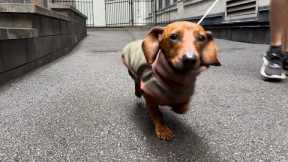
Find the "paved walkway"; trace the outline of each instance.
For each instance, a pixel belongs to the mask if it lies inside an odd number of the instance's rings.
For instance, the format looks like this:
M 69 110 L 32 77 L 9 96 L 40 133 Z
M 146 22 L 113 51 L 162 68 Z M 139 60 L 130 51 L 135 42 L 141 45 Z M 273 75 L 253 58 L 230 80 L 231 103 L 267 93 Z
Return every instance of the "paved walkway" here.
M 110 161 L 186 161 L 220 162 L 227 161 L 259 162 L 263 161 L 284 162 L 288 161 L 288 82 L 274 83 L 263 82 L 258 73 L 261 62 L 261 56 L 268 46 L 262 45 L 240 43 L 223 40 L 218 40 L 221 50 L 221 58 L 223 66 L 219 68 L 212 68 L 201 75 L 198 81 L 190 112 L 182 116 L 163 109 L 168 124 L 175 131 L 176 137 L 172 142 L 161 141 L 156 138 L 142 99 L 136 99 L 133 94 L 133 84 L 120 60 L 119 51 L 128 41 L 142 37 L 144 32 L 130 31 L 94 31 L 76 48 L 70 54 L 0 87 L 0 161 Z

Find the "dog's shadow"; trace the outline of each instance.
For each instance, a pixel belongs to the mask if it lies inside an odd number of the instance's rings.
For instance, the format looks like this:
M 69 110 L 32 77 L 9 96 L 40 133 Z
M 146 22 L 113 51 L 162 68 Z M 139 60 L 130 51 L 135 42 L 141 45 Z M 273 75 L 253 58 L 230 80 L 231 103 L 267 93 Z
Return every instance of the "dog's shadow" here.
M 166 111 L 163 112 L 163 115 L 168 126 L 174 131 L 175 137 L 172 141 L 166 142 L 168 141 L 159 140 L 156 136 L 154 132 L 154 128 L 152 122 L 149 117 L 147 111 L 143 102 L 136 102 L 132 111 L 133 115 L 133 119 L 134 119 L 138 128 L 143 132 L 143 136 L 139 135 L 141 139 L 144 139 L 147 145 L 148 150 L 150 154 L 154 156 L 163 159 L 160 161 L 209 161 L 213 162 L 220 161 L 217 155 L 208 154 L 207 152 L 209 148 L 207 144 L 193 131 L 191 127 L 181 120 L 177 115 L 172 112 Z

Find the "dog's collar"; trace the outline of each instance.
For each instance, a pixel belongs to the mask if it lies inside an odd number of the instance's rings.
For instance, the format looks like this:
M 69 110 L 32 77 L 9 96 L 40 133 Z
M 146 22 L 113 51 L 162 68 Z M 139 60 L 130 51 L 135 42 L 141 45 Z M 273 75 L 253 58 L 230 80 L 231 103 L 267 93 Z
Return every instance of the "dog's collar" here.
M 179 73 L 179 71 L 176 71 L 170 63 L 169 65 L 169 62 L 165 56 L 165 54 L 160 51 L 157 56 L 153 64 L 152 65 L 152 70 L 154 74 L 164 82 L 166 83 L 164 84 L 183 85 L 183 84 L 186 85 L 186 80 L 192 80 L 196 79 L 196 76 L 201 72 L 200 69 L 199 67 L 199 69 L 187 71 L 186 73 Z
M 161 54 L 162 52 L 167 62 L 171 69 L 173 69 L 173 71 L 177 72 L 180 70 L 178 70 L 174 67 L 170 61 L 168 61 L 169 59 L 168 60 L 167 56 L 164 51 L 160 50 L 159 50 L 157 54 L 157 56 Z

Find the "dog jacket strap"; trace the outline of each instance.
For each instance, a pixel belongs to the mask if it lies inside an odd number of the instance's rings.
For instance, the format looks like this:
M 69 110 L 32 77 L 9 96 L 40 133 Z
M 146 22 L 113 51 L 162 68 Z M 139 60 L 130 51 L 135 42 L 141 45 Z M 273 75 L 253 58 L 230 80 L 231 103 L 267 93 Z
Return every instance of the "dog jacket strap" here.
M 147 64 L 144 64 L 142 65 L 138 68 L 137 75 L 141 77 L 143 80 L 145 77 L 146 76 L 144 75 L 148 75 L 143 73 L 146 72 L 147 73 L 147 71 L 151 71 L 152 72 L 152 69 L 151 65 Z M 151 72 L 151 76 L 152 74 Z M 147 80 L 147 76 L 146 77 Z

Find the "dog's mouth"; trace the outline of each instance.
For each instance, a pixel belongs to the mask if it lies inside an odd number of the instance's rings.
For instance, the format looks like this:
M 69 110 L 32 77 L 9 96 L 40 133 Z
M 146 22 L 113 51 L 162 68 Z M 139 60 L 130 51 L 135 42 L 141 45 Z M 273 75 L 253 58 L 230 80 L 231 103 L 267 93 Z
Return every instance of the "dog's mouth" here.
M 180 56 L 178 56 L 169 60 L 168 58 L 168 60 L 175 70 L 183 72 L 186 72 L 197 69 L 199 68 L 201 63 L 201 59 L 198 54 L 191 50 L 189 50 Z
M 189 64 L 181 62 L 183 61 L 178 61 L 180 62 L 175 63 L 172 65 L 176 70 L 186 72 L 184 71 L 189 71 L 197 68 L 198 67 L 194 64 Z
M 189 73 L 193 71 L 198 72 L 196 71 L 201 71 L 201 72 L 209 68 L 210 66 L 211 65 L 204 64 L 201 60 L 202 59 L 198 59 L 200 60 L 195 63 L 193 64 L 186 64 L 181 61 L 178 61 L 174 63 L 171 60 L 167 60 L 167 61 L 170 66 L 175 72 L 185 74 L 185 73 Z
M 179 59 L 179 61 L 173 62 L 170 60 L 168 60 L 169 63 L 175 71 L 178 71 L 183 73 L 188 72 L 199 69 L 202 64 L 200 62 L 198 58 L 192 61 L 187 60 Z M 202 65 L 204 66 L 205 66 L 207 65 Z

